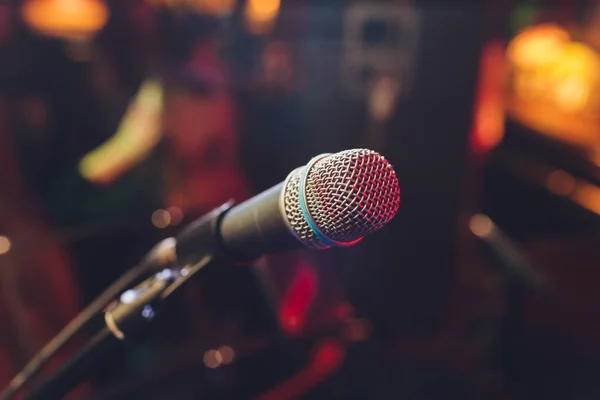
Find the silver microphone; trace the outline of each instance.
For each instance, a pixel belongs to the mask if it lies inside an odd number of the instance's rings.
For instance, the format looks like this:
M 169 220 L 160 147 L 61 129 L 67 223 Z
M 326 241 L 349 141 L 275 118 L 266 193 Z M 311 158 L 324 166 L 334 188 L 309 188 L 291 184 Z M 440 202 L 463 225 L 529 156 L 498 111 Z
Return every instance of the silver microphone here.
M 254 259 L 264 254 L 295 249 L 303 246 L 314 249 L 321 249 L 354 245 L 367 235 L 380 229 L 394 218 L 400 206 L 400 189 L 394 169 L 384 157 L 375 151 L 364 149 L 352 149 L 333 154 L 325 154 L 315 157 L 306 165 L 291 172 L 283 182 L 224 212 L 214 224 L 213 230 L 218 238 L 220 253 L 234 261 L 246 261 Z M 206 225 L 200 222 L 191 225 L 177 237 L 177 256 L 180 261 L 193 262 L 200 247 L 206 248 L 202 241 L 208 236 Z

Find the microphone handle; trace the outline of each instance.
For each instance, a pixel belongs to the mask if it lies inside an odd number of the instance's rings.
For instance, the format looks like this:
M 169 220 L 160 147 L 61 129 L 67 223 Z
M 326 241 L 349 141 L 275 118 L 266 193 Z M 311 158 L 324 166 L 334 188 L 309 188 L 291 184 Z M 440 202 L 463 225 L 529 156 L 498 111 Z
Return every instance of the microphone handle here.
M 212 254 L 216 254 L 234 262 L 247 262 L 252 261 L 264 254 L 297 249 L 302 247 L 302 243 L 293 235 L 287 225 L 280 201 L 284 183 L 280 183 L 234 207 L 229 203 L 186 227 L 177 237 L 177 259 L 183 265 L 192 264 L 208 252 Z

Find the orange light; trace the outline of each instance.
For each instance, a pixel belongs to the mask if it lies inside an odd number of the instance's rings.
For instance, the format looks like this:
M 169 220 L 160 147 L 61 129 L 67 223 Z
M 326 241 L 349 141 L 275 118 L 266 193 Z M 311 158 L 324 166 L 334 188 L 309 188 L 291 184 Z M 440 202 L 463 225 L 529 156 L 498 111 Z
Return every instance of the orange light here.
M 160 209 L 155 211 L 154 211 L 151 218 L 152 224 L 156 227 L 160 229 L 165 228 L 171 224 L 171 216 L 168 211 Z
M 217 351 L 220 355 L 221 360 L 220 363 L 224 365 L 230 364 L 234 359 L 235 357 L 235 353 L 233 349 L 229 346 L 223 345 Z
M 22 16 L 24 20 L 31 28 L 44 35 L 66 39 L 78 39 L 82 40 L 89 39 L 105 26 L 109 16 L 109 12 L 107 7 L 101 0 L 27 0 L 21 10 Z
M 11 241 L 5 236 L 0 236 L 0 255 L 8 253 L 11 247 Z
M 209 368 L 213 369 L 219 367 L 221 364 L 222 358 L 219 352 L 215 350 L 212 349 L 205 352 L 203 359 L 204 364 Z
M 559 58 L 562 52 L 562 46 L 570 41 L 570 37 L 568 33 L 558 26 L 551 24 L 543 24 L 537 26 L 531 27 L 525 30 L 514 38 L 511 42 L 507 50 L 507 56 L 512 63 L 522 68 L 535 68 L 553 62 Z
M 598 141 L 598 126 L 600 126 L 600 98 L 599 94 L 600 76 L 600 56 L 585 44 L 573 41 L 567 32 L 557 26 L 545 24 L 527 29 L 513 39 L 508 48 L 507 56 L 510 62 L 510 81 L 508 103 L 508 111 L 515 120 L 541 133 L 569 143 L 588 152 L 591 161 L 598 163 L 600 159 L 600 150 L 597 145 Z
M 247 29 L 251 32 L 258 35 L 268 33 L 272 28 L 280 9 L 281 4 L 281 0 L 248 0 L 245 10 L 245 20 Z

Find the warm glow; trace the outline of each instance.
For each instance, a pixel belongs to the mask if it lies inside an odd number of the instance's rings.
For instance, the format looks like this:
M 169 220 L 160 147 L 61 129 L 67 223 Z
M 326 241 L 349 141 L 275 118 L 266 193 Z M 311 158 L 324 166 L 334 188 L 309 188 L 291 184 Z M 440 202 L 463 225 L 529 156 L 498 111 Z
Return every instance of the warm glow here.
M 229 346 L 223 346 L 220 347 L 217 351 L 218 354 L 219 352 L 220 362 L 221 364 L 225 365 L 229 364 L 234 360 L 235 354 L 234 350 Z
M 153 212 L 151 219 L 152 223 L 155 227 L 160 228 L 160 229 L 165 228 L 171 224 L 171 216 L 169 212 L 165 210 L 160 209 Z
M 5 236 L 0 236 L 0 256 L 9 252 L 11 247 L 11 241 Z
M 600 215 L 600 188 L 597 186 L 589 183 L 583 182 L 579 182 L 577 186 L 575 191 L 570 195 L 571 200 L 590 211 Z
M 494 225 L 490 218 L 485 215 L 481 214 L 476 214 L 478 215 L 473 216 L 469 222 L 469 228 L 473 234 L 479 237 L 484 238 L 488 237 L 492 234 L 494 229 Z
M 570 42 L 570 35 L 564 30 L 556 25 L 544 24 L 526 29 L 512 40 L 507 51 L 507 55 L 512 63 L 522 68 L 535 68 L 555 61 L 561 56 L 563 44 Z
M 104 27 L 107 22 L 109 15 L 108 7 L 100 0 L 26 0 L 22 9 L 22 16 L 25 22 L 33 29 L 44 35 L 66 39 L 89 39 L 100 30 Z
M 500 142 L 504 136 L 505 106 L 503 95 L 505 70 L 505 62 L 504 47 L 501 42 L 493 41 L 486 44 L 482 51 L 481 61 L 474 112 L 473 131 L 471 137 L 473 149 L 478 152 L 485 152 L 490 150 Z
M 589 102 L 592 92 L 596 90 L 600 74 L 600 59 L 597 54 L 586 46 L 579 43 L 562 42 L 553 47 L 552 57 L 539 55 L 540 59 L 538 65 L 530 61 L 524 62 L 513 55 L 513 89 L 516 96 L 523 100 L 543 102 L 554 106 L 559 110 L 570 113 L 584 111 Z M 528 58 L 532 58 L 535 53 L 531 53 Z
M 556 170 L 551 173 L 548 177 L 546 183 L 547 188 L 553 193 L 557 195 L 566 196 L 574 192 L 576 188 L 577 183 L 574 177 L 570 174 L 564 171 L 560 170 Z
M 161 137 L 163 101 L 163 92 L 162 87 L 158 82 L 148 81 L 143 84 L 134 100 L 130 105 L 115 135 L 106 142 L 83 157 L 79 165 L 79 171 L 83 177 L 97 184 L 106 184 L 111 183 L 147 156 L 159 141 Z
M 271 30 L 273 26 L 280 9 L 281 4 L 281 0 L 247 0 L 245 11 L 245 18 L 246 26 L 253 34 L 266 34 Z
M 173 226 L 179 225 L 182 222 L 183 218 L 183 213 L 181 209 L 173 206 L 168 208 L 167 211 L 170 216 L 170 224 Z
M 508 104 L 508 109 L 512 117 L 521 123 L 541 133 L 563 140 L 591 152 L 592 161 L 597 161 L 599 155 L 594 153 L 598 139 L 598 129 L 600 125 L 600 100 L 598 96 L 600 85 L 600 56 L 585 44 L 572 41 L 567 32 L 553 25 L 542 25 L 529 28 L 513 39 L 508 49 L 511 70 L 510 93 Z
M 264 19 L 262 20 L 270 19 L 277 15 L 280 7 L 280 0 L 248 0 L 247 12 L 251 14 L 258 19 Z
M 336 339 L 322 339 L 314 346 L 311 365 L 318 374 L 330 374 L 340 367 L 345 357 L 345 350 L 342 344 Z
M 215 350 L 209 350 L 205 352 L 203 359 L 204 364 L 209 368 L 213 369 L 219 367 L 221 364 L 222 358 L 219 352 Z

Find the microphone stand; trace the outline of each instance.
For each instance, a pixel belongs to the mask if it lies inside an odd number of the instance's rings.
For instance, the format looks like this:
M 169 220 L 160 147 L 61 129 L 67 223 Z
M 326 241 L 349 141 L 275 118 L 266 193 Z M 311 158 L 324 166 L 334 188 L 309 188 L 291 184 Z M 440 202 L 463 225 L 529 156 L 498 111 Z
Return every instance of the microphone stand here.
M 82 347 L 77 354 L 51 375 L 40 383 L 26 396 L 23 400 L 55 400 L 62 399 L 84 379 L 96 363 L 112 351 L 121 347 L 124 343 L 141 341 L 147 333 L 148 328 L 155 318 L 159 314 L 165 303 L 180 287 L 200 270 L 214 260 L 213 255 L 208 255 L 194 265 L 184 267 L 180 269 L 172 268 L 164 269 L 133 288 L 126 291 L 105 311 L 105 327 Z
M 220 220 L 234 203 L 228 202 L 190 225 L 182 233 L 176 247 L 181 248 L 184 258 L 177 258 L 177 265 L 166 267 L 135 286 L 125 291 L 108 306 L 104 314 L 105 327 L 82 347 L 75 356 L 37 385 L 25 396 L 22 400 L 58 400 L 63 398 L 83 380 L 98 361 L 108 353 L 120 347 L 124 343 L 141 341 L 148 332 L 148 328 L 168 300 L 180 287 L 204 267 L 217 258 L 220 244 L 216 229 Z M 134 285 L 133 279 L 129 285 Z

